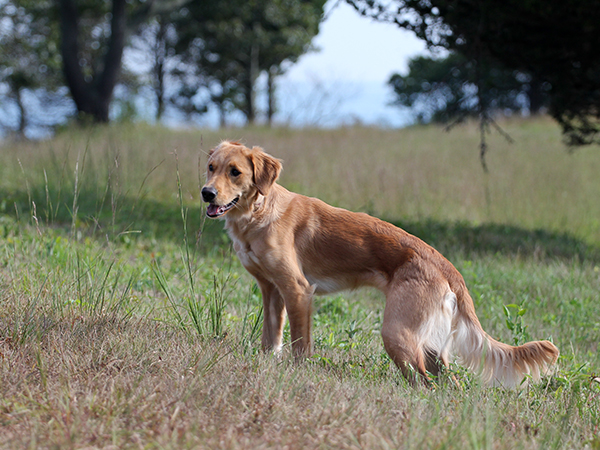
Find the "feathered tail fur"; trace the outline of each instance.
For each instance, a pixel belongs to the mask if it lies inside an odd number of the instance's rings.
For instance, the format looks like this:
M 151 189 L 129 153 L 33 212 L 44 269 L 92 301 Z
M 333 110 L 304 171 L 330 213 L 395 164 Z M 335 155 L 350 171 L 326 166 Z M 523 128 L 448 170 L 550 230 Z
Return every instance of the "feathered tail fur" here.
M 484 332 L 475 314 L 472 300 L 469 298 L 458 302 L 453 330 L 452 343 L 452 351 L 459 356 L 463 364 L 470 369 L 479 373 L 484 383 L 495 386 L 514 387 L 519 386 L 528 374 L 535 381 L 539 380 L 541 376 L 547 374 L 551 367 L 556 361 L 559 355 L 559 349 L 549 341 L 534 341 L 518 346 L 512 346 L 496 341 Z

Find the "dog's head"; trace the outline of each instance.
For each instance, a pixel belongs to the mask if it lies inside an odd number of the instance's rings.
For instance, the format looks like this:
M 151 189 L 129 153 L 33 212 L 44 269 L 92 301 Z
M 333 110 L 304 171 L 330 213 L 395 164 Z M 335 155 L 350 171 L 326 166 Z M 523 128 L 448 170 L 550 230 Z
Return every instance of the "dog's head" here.
M 242 214 L 250 210 L 260 194 L 266 196 L 278 177 L 282 167 L 280 161 L 264 152 L 261 148 L 257 147 L 250 149 L 236 142 L 224 141 L 210 151 L 207 163 L 206 182 L 201 191 L 203 200 L 208 203 L 207 210 L 207 216 L 213 218 L 221 217 L 229 212 L 234 215 Z

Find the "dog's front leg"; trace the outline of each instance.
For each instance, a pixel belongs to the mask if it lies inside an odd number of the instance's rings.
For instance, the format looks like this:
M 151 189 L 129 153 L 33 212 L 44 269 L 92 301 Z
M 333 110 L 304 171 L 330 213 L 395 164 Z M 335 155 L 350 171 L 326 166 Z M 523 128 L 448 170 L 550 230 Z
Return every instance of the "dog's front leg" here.
M 314 289 L 308 282 L 303 275 L 299 274 L 296 276 L 278 280 L 277 285 L 278 289 L 282 295 L 290 324 L 290 329 L 293 353 L 296 358 L 302 358 L 310 355 L 312 350 L 311 327 L 312 303 Z
M 280 353 L 282 346 L 283 329 L 285 317 L 285 307 L 284 302 L 276 286 L 272 283 L 261 277 L 256 277 L 259 286 L 261 290 L 263 302 L 263 319 L 262 342 L 262 350 L 266 352 L 271 351 L 275 353 Z

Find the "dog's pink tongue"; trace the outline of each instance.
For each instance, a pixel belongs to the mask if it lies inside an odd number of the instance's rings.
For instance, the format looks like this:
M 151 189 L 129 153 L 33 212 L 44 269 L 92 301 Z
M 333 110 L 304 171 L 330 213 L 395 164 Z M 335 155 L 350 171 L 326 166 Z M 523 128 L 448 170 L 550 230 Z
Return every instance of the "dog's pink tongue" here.
M 213 204 L 209 204 L 207 207 L 207 213 L 209 216 L 213 216 L 217 214 L 219 206 Z

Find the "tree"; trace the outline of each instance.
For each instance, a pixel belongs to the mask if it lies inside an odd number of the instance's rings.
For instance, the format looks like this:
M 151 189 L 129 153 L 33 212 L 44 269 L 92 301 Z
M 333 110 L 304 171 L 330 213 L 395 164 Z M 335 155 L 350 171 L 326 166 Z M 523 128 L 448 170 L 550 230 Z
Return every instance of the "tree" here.
M 176 53 L 177 35 L 175 28 L 171 21 L 171 14 L 165 14 L 155 17 L 141 27 L 138 33 L 132 37 L 130 45 L 132 50 L 129 54 L 130 60 L 134 60 L 133 64 L 140 66 L 149 65 L 148 73 L 149 77 L 143 81 L 146 86 L 150 88 L 154 97 L 156 107 L 154 117 L 157 122 L 161 120 L 166 108 L 173 100 L 172 96 L 173 92 L 168 92 L 167 86 L 169 82 L 169 78 L 176 69 L 181 60 Z
M 13 48 L 18 50 L 10 60 L 8 53 L 0 55 L 0 89 L 11 93 L 18 107 L 24 105 L 17 93 L 34 87 L 32 74 L 38 69 L 50 67 L 50 53 L 62 69 L 57 84 L 67 86 L 80 117 L 97 122 L 107 122 L 117 83 L 129 90 L 139 78 L 137 73 L 128 73 L 122 64 L 125 47 L 137 33 L 140 42 L 146 39 L 152 58 L 153 87 L 157 105 L 157 118 L 163 113 L 166 104 L 171 103 L 189 114 L 205 112 L 208 102 L 218 104 L 224 122 L 227 114 L 233 109 L 241 109 L 251 124 L 256 116 L 255 93 L 256 79 L 260 73 L 269 70 L 272 99 L 274 90 L 274 78 L 285 70 L 285 62 L 292 62 L 310 48 L 310 41 L 318 30 L 324 0 L 293 0 L 192 2 L 183 0 L 0 0 L 0 6 L 11 5 L 13 17 L 8 22 L 21 21 L 25 25 L 21 34 L 15 34 L 13 28 L 4 33 L 2 27 L 6 21 L 0 22 L 0 40 L 4 49 Z M 166 77 L 177 76 L 181 89 L 178 95 L 166 94 Z M 40 76 L 39 83 L 50 81 Z M 177 8 L 187 3 L 189 8 Z M 275 110 L 271 106 L 269 116 Z
M 178 108 L 188 115 L 202 113 L 206 111 L 210 103 L 216 105 L 219 112 L 221 128 L 226 126 L 227 116 L 233 109 L 244 109 L 244 97 L 241 84 L 243 66 L 239 59 L 243 58 L 245 42 L 241 42 L 240 34 L 244 32 L 244 26 L 236 16 L 237 2 L 206 2 L 191 3 L 174 21 L 178 39 L 176 50 L 181 59 L 181 63 L 175 73 L 179 87 L 175 103 Z
M 0 84 L 4 86 L 5 98 L 2 106 L 15 107 L 18 117 L 18 123 L 14 129 L 19 136 L 24 136 L 26 128 L 33 122 L 27 107 L 27 97 L 33 97 L 39 103 L 61 103 L 65 96 L 60 90 L 62 79 L 60 72 L 60 56 L 57 46 L 58 29 L 47 12 L 42 13 L 39 2 L 28 0 L 0 2 L 0 57 Z
M 137 30 L 140 25 L 154 15 L 163 13 L 185 4 L 188 0 L 137 0 L 133 1 L 123 0 L 100 1 L 88 0 L 56 0 L 60 19 L 61 41 L 61 52 L 65 78 L 80 115 L 89 116 L 96 122 L 108 122 L 110 102 L 121 71 L 123 51 L 129 36 Z
M 296 62 L 300 56 L 312 49 L 311 44 L 312 38 L 318 33 L 320 21 L 322 20 L 325 1 L 321 0 L 307 0 L 292 2 L 281 1 L 278 3 L 289 4 L 289 8 L 277 7 L 272 7 L 265 16 L 265 28 L 267 33 L 268 47 L 263 50 L 260 60 L 262 70 L 266 71 L 267 77 L 267 122 L 271 126 L 276 110 L 275 85 L 277 77 L 283 75 L 287 68 L 284 63 L 290 64 Z
M 431 46 L 440 46 L 450 50 L 455 50 L 477 61 L 487 58 L 493 58 L 509 68 L 531 74 L 536 79 L 549 84 L 549 112 L 561 125 L 567 141 L 570 145 L 580 145 L 599 142 L 600 122 L 600 59 L 596 53 L 600 45 L 600 8 L 597 0 L 395 0 L 390 2 L 379 0 L 346 0 L 363 15 L 395 23 L 399 26 L 413 31 Z
M 182 17 L 177 26 L 182 45 L 187 53 L 187 63 L 194 61 L 199 70 L 198 76 L 203 79 L 203 84 L 210 92 L 210 101 L 217 104 L 223 115 L 230 106 L 241 110 L 250 124 L 254 123 L 257 111 L 255 100 L 257 78 L 262 71 L 270 73 L 271 98 L 274 98 L 274 78 L 285 71 L 284 64 L 296 61 L 299 56 L 309 50 L 312 38 L 317 34 L 323 11 L 325 0 L 232 0 L 227 2 L 193 2 L 188 5 L 189 14 Z M 274 110 L 272 106 L 270 116 Z
M 420 56 L 409 61 L 409 73 L 405 76 L 393 73 L 388 84 L 393 88 L 395 96 L 394 104 L 412 109 L 417 115 L 419 121 L 425 122 L 434 121 L 439 122 L 460 121 L 467 117 L 479 115 L 482 101 L 485 108 L 493 112 L 527 112 L 531 114 L 538 114 L 547 102 L 544 86 L 527 73 L 507 69 L 494 61 L 475 61 L 455 52 L 443 58 L 435 58 Z

